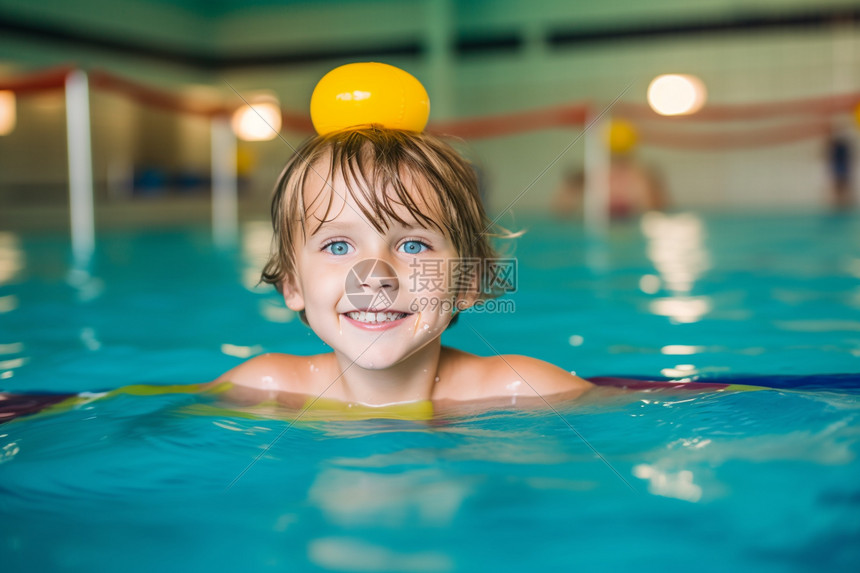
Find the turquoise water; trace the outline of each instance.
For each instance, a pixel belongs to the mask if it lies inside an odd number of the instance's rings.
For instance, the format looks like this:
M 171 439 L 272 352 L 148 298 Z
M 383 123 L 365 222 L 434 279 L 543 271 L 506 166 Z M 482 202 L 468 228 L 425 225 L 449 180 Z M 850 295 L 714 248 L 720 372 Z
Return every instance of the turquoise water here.
M 251 355 L 267 351 L 303 354 L 326 350 L 269 289 L 253 286 L 268 245 L 267 225 L 246 225 L 238 250 L 215 251 L 205 230 L 102 233 L 91 271 L 69 271 L 66 237 L 0 233 L 0 391 L 92 393 L 76 407 L 0 424 L 0 560 L 4 571 L 156 570 L 511 571 L 527 568 L 746 571 L 856 571 L 860 565 L 860 423 L 860 217 L 827 214 L 748 216 L 676 214 L 615 225 L 605 241 L 587 238 L 578 227 L 548 221 L 521 221 L 529 231 L 518 243 L 518 291 L 510 297 L 517 310 L 466 314 L 445 336 L 446 343 L 483 355 L 497 352 L 536 355 L 587 377 L 606 375 L 761 385 L 768 390 L 712 392 L 651 391 L 561 406 L 556 413 L 499 411 L 416 422 L 390 420 L 297 422 L 260 410 L 236 412 L 213 396 L 183 392 L 146 396 L 96 393 L 133 384 L 160 385 L 206 382 Z

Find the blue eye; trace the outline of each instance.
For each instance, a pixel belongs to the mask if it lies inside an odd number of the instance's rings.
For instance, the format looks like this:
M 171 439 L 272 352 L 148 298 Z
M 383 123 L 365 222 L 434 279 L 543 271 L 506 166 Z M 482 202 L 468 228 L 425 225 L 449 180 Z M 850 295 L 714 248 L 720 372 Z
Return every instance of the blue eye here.
M 409 240 L 402 244 L 401 247 L 402 252 L 409 254 L 418 254 L 423 252 L 429 249 L 428 245 L 420 241 L 414 240 Z
M 337 255 L 345 255 L 350 253 L 352 248 L 347 242 L 343 241 L 334 241 L 329 243 L 323 247 L 323 250 L 332 254 Z

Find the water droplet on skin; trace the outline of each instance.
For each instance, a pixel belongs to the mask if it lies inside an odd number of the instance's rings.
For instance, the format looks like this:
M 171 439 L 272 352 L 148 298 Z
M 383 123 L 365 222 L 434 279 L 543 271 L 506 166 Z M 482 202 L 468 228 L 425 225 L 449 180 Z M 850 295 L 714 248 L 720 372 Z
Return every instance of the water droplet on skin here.
M 423 326 L 424 330 L 428 330 L 429 329 L 429 325 L 426 324 Z
M 506 389 L 510 390 L 511 391 L 516 391 L 519 387 L 521 385 L 521 381 L 515 381 L 510 384 L 506 385 Z
M 440 379 L 437 375 L 435 378 L 435 382 L 438 382 Z

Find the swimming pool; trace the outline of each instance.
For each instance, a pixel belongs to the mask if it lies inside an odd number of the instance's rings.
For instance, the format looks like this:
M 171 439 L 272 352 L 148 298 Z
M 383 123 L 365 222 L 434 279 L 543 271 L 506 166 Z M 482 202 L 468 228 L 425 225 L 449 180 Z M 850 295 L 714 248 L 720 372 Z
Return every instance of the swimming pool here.
M 185 392 L 146 394 L 135 390 L 89 399 L 74 408 L 0 424 L 0 559 L 4 571 L 153 570 L 513 571 L 528 568 L 741 571 L 857 570 L 860 565 L 860 423 L 860 216 L 823 214 L 701 215 L 678 213 L 614 225 L 605 241 L 587 237 L 577 225 L 544 220 L 518 221 L 529 232 L 517 243 L 518 291 L 509 296 L 516 308 L 466 314 L 445 336 L 446 343 L 480 354 L 492 353 L 476 331 L 500 352 L 536 355 L 586 377 L 606 375 L 700 381 L 721 380 L 771 387 L 765 390 L 733 392 L 638 391 L 622 399 L 563 406 L 557 414 L 509 411 L 446 417 L 429 423 L 399 420 L 307 421 L 293 424 L 263 410 L 231 410 L 214 397 Z M 97 392 L 135 384 L 160 385 L 206 382 L 248 356 L 267 351 L 307 354 L 326 350 L 269 289 L 254 286 L 268 246 L 268 225 L 245 224 L 239 249 L 215 251 L 205 229 L 102 233 L 91 272 L 69 271 L 66 236 L 0 233 L 0 391 Z

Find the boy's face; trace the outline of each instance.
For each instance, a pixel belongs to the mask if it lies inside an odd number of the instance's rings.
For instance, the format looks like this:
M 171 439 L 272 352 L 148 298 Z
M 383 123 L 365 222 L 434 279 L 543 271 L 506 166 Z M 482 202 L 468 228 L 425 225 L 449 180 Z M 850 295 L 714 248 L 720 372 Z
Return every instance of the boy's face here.
M 316 334 L 342 358 L 364 369 L 385 369 L 395 366 L 438 339 L 451 320 L 456 291 L 449 278 L 449 268 L 457 253 L 451 241 L 437 229 L 421 227 L 405 207 L 397 207 L 397 213 L 408 225 L 392 221 L 388 228 L 380 232 L 364 217 L 340 174 L 327 182 L 311 173 L 304 190 L 307 219 L 306 242 L 296 246 L 296 277 L 283 287 L 287 307 L 295 311 L 304 310 L 309 324 Z M 432 213 L 412 181 L 410 189 L 423 214 Z M 329 199 L 332 204 L 326 215 Z

